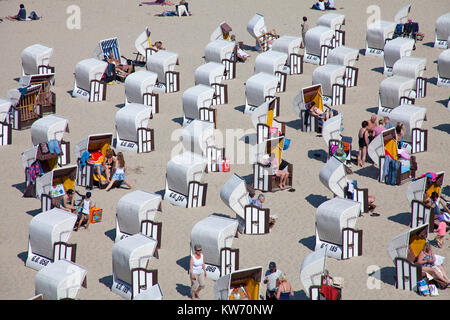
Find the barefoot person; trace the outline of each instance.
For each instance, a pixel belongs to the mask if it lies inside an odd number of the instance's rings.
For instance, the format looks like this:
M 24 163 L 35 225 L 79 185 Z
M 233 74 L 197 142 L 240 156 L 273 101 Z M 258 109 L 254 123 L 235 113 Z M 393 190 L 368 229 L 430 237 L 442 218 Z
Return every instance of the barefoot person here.
M 26 10 L 24 4 L 20 4 L 18 13 L 16 15 L 12 16 L 8 16 L 5 18 L 11 21 L 25 21 L 26 19 Z
M 117 157 L 117 163 L 116 168 L 111 180 L 105 190 L 108 191 L 110 190 L 116 181 L 123 181 L 130 189 L 132 188 L 129 182 L 127 181 L 125 173 L 126 173 L 126 164 L 122 152 L 118 152 Z
M 199 299 L 199 293 L 205 286 L 206 271 L 205 267 L 204 258 L 202 252 L 202 247 L 199 245 L 194 245 L 194 253 L 191 257 L 190 262 L 190 267 L 189 271 L 191 280 L 191 299 Z
M 368 121 L 363 121 L 361 125 L 361 129 L 359 130 L 358 137 L 359 150 L 358 155 L 358 160 L 357 162 L 358 166 L 364 167 L 366 159 L 367 148 L 369 143 L 369 135 L 367 127 L 368 127 Z
M 78 231 L 82 224 L 86 224 L 85 228 L 87 231 L 89 226 L 90 220 L 90 209 L 95 207 L 93 200 L 91 198 L 91 192 L 87 192 L 85 198 L 84 200 L 83 198 L 81 210 L 79 214 L 79 221 L 74 230 L 74 231 Z

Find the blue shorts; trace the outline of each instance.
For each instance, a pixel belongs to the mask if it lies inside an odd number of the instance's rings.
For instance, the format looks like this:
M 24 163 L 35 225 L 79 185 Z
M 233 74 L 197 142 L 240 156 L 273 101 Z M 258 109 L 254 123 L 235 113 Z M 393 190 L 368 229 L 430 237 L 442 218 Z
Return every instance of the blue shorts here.
M 114 173 L 112 177 L 112 179 L 116 180 L 121 181 L 125 180 L 126 178 L 125 174 L 121 173 Z

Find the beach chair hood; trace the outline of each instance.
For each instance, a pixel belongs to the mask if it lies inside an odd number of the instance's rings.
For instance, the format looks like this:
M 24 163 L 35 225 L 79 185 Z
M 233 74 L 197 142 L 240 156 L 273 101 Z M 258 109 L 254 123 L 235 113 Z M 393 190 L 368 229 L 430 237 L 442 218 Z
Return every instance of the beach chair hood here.
M 408 18 L 410 13 L 411 7 L 411 5 L 406 5 L 397 11 L 394 17 L 394 22 L 397 24 L 403 24 L 407 23 Z
M 324 139 L 327 146 L 329 145 L 329 141 L 332 139 L 337 140 L 341 140 L 342 122 L 342 114 L 339 114 L 333 117 L 332 117 L 324 122 L 322 128 L 322 136 Z
M 148 93 L 152 93 L 154 87 L 156 83 L 158 75 L 156 73 L 144 70 L 139 70 L 128 75 L 125 80 L 125 91 L 126 101 L 130 103 L 143 103 L 143 94 Z
M 215 144 L 214 133 L 214 123 L 200 120 L 193 120 L 182 130 L 180 140 L 185 150 L 200 155 L 204 155 L 208 146 L 212 146 Z
M 426 241 L 428 227 L 428 223 L 409 230 L 395 237 L 390 241 L 388 245 L 387 250 L 391 259 L 399 258 L 408 259 L 408 252 L 410 245 L 410 243 L 414 236 L 416 235 L 423 238 L 423 245 Z
M 370 143 L 367 149 L 368 154 L 370 158 L 371 158 L 375 165 L 378 165 L 380 157 L 385 155 L 384 144 L 384 136 L 387 135 L 391 135 L 395 137 L 395 128 L 393 128 L 385 130 L 374 138 Z
M 447 40 L 450 35 L 450 12 L 448 12 L 437 19 L 435 23 L 436 38 L 439 42 L 439 40 Z
M 326 14 L 322 14 L 317 21 L 317 25 L 327 27 L 333 30 L 339 30 L 341 27 L 345 22 L 345 15 L 336 13 L 328 13 Z
M 322 168 L 319 173 L 319 178 L 322 183 L 331 191 L 332 191 L 334 195 L 341 198 L 345 198 L 345 189 L 348 183 L 346 178 L 346 174 L 345 165 L 340 161 L 334 157 L 330 157 L 327 162 Z
M 394 108 L 398 107 L 400 103 L 400 98 L 404 96 L 409 97 L 415 87 L 415 79 L 395 75 L 387 78 L 381 81 L 379 90 L 381 106 L 383 107 Z
M 254 69 L 254 73 L 258 73 L 263 72 L 270 74 L 275 74 L 276 71 L 282 71 L 285 64 L 289 56 L 285 53 L 272 50 L 268 50 L 268 51 L 261 53 L 256 57 L 255 62 Z
M 284 35 L 276 39 L 275 39 L 272 45 L 272 50 L 284 53 L 288 55 L 293 54 L 298 54 L 302 41 L 302 37 L 298 37 L 292 36 Z
M 328 27 L 322 26 L 315 26 L 307 31 L 305 35 L 305 49 L 308 54 L 312 54 L 316 56 L 321 56 L 321 49 L 322 45 L 326 45 L 331 46 L 331 41 L 334 35 L 334 31 Z
M 245 86 L 245 91 L 248 105 L 259 106 L 264 103 L 267 96 L 275 96 L 276 88 L 278 84 L 278 77 L 264 72 L 260 72 L 252 76 L 246 81 Z
M 135 47 L 138 52 L 138 53 L 144 57 L 146 57 L 146 49 L 150 47 L 148 38 L 147 34 L 148 26 L 145 31 L 144 31 L 139 35 L 135 41 Z
M 24 49 L 21 54 L 22 66 L 24 74 L 31 75 L 38 74 L 38 66 L 43 65 L 49 66 L 50 60 L 53 53 L 53 48 L 51 48 L 41 44 L 34 44 Z
M 121 232 L 132 235 L 140 232 L 141 222 L 145 220 L 153 221 L 160 206 L 162 199 L 161 195 L 141 190 L 136 190 L 125 195 L 118 201 L 116 212 L 117 222 L 120 227 Z
M 78 62 L 75 68 L 75 79 L 78 87 L 86 91 L 90 92 L 91 81 L 94 80 L 100 81 L 108 66 L 107 62 L 103 61 L 93 58 L 89 58 Z
M 366 39 L 368 47 L 376 49 L 383 50 L 385 45 L 385 40 L 392 37 L 396 26 L 395 22 L 381 20 L 377 20 L 371 24 L 367 28 L 366 35 Z
M 323 91 L 323 95 L 328 96 L 332 96 L 332 88 L 333 84 L 343 84 L 343 80 L 345 73 L 346 67 L 343 65 L 336 65 L 327 63 L 327 64 L 320 66 L 316 67 L 313 72 L 312 77 L 312 83 L 313 85 L 317 84 L 321 84 Z
M 302 262 L 300 269 L 300 280 L 303 286 L 304 291 L 307 296 L 309 296 L 309 288 L 312 286 L 316 286 L 321 285 L 321 278 L 323 274 L 325 269 L 326 257 L 326 247 L 309 254 L 310 255 L 306 256 Z
M 449 79 L 450 77 L 450 49 L 447 49 L 439 54 L 438 59 L 437 69 L 440 77 Z
M 29 240 L 32 251 L 34 253 L 53 260 L 53 254 L 54 244 L 57 242 L 67 242 L 69 239 L 77 218 L 76 215 L 64 210 L 57 208 L 52 209 L 41 213 L 32 218 L 29 225 Z
M 224 74 L 225 69 L 225 65 L 221 63 L 213 62 L 209 62 L 202 65 L 197 68 L 195 72 L 195 85 L 201 84 L 209 86 L 213 84 L 219 84 L 222 82 L 222 78 Z
M 345 228 L 355 228 L 357 217 L 360 215 L 361 204 L 355 201 L 336 197 L 321 204 L 317 209 L 315 217 L 316 217 L 316 223 L 317 233 L 321 241 L 332 243 L 338 245 L 342 245 L 342 230 Z
M 247 26 L 247 30 L 250 34 L 250 35 L 256 39 L 257 38 L 267 32 L 267 30 L 264 19 L 264 16 L 260 14 L 255 14 L 252 19 L 248 22 Z
M 75 145 L 74 152 L 76 159 L 77 159 L 81 158 L 84 152 L 89 150 L 89 145 L 95 143 L 100 142 L 104 142 L 109 144 L 110 145 L 112 144 L 112 140 L 113 134 L 111 133 L 105 133 L 101 134 L 96 134 L 90 135 L 86 138 L 80 141 Z
M 188 195 L 189 182 L 194 181 L 200 182 L 206 165 L 206 159 L 202 156 L 195 153 L 189 152 L 185 152 L 181 154 L 174 157 L 168 162 L 166 172 L 166 176 L 167 182 L 169 189 L 179 193 L 186 196 Z
M 356 62 L 359 58 L 359 51 L 356 49 L 351 48 L 344 46 L 340 46 L 338 47 L 333 49 L 329 51 L 327 58 L 327 64 L 331 64 L 349 66 L 354 66 Z
M 77 264 L 67 260 L 59 260 L 49 264 L 37 272 L 35 279 L 35 295 L 42 294 L 44 300 L 48 300 L 75 299 L 77 294 L 85 279 L 87 274 L 87 269 Z
M 57 140 L 61 143 L 64 133 L 68 132 L 68 119 L 57 115 L 51 114 L 35 121 L 32 125 L 30 130 L 31 132 L 31 136 L 32 144 L 36 145 L 47 142 L 51 140 Z
M 151 55 L 147 58 L 146 69 L 157 74 L 158 76 L 158 81 L 161 83 L 166 83 L 166 72 L 170 71 L 174 71 L 176 64 L 178 60 L 178 54 L 176 53 L 164 50 L 160 50 Z
M 209 108 L 212 104 L 212 100 L 214 95 L 214 89 L 210 86 L 199 84 L 184 91 L 182 97 L 183 108 L 184 114 L 186 118 L 195 119 L 199 119 L 199 109 L 203 107 Z
M 205 62 L 211 62 L 221 63 L 225 59 L 230 59 L 235 47 L 235 42 L 233 41 L 224 40 L 220 39 L 221 40 L 216 40 L 211 42 L 206 45 L 205 50 Z
M 149 270 L 148 264 L 155 252 L 157 245 L 157 241 L 140 233 L 129 236 L 115 243 L 112 250 L 113 273 L 116 279 L 118 279 L 128 284 L 132 284 L 131 270 L 137 268 L 141 268 Z
M 413 39 L 398 37 L 386 43 L 384 50 L 384 57 L 386 66 L 391 67 L 395 64 L 394 63 L 403 57 L 411 55 L 414 45 L 415 41 Z
M 408 56 L 404 56 L 395 62 L 393 66 L 393 74 L 396 75 L 416 79 L 419 77 L 422 77 L 426 68 L 427 59 L 425 58 Z
M 133 141 L 137 141 L 137 130 L 140 128 L 147 128 L 150 118 L 152 109 L 148 106 L 142 104 L 134 103 L 130 103 L 125 106 L 117 111 L 115 116 L 116 126 L 117 133 L 121 140 Z
M 249 197 L 245 182 L 241 177 L 234 173 L 223 186 L 220 192 L 220 197 L 225 204 L 230 208 L 239 216 L 244 219 L 244 207 L 250 204 Z
M 226 247 L 231 248 L 233 239 L 236 234 L 238 224 L 237 220 L 216 215 L 213 214 L 201 220 L 195 224 L 191 232 L 190 238 L 191 244 L 191 252 L 196 244 L 201 245 L 205 263 L 219 266 L 221 262 L 220 259 L 220 250 Z

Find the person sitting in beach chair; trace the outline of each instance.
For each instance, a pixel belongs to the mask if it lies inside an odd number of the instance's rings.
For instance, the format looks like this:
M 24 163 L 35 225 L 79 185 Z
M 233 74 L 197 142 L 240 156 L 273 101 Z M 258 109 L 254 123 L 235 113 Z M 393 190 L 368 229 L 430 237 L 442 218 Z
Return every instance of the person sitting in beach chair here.
M 288 182 L 289 174 L 289 172 L 284 170 L 287 167 L 288 163 L 282 159 L 280 164 L 278 164 L 278 160 L 274 153 L 271 153 L 270 157 L 263 163 L 271 167 L 273 172 L 272 174 L 275 175 L 280 178 L 280 180 L 279 185 L 280 189 L 285 189 Z
M 120 60 L 115 59 L 112 51 L 111 50 L 108 60 L 107 59 L 108 64 L 113 64 L 115 68 L 116 75 L 117 75 L 121 78 L 125 79 L 130 73 L 134 72 L 134 66 L 129 64 L 125 65 L 121 64 Z
M 8 16 L 5 18 L 11 21 L 24 21 L 27 19 L 26 14 L 26 10 L 24 4 L 20 4 L 18 13 L 16 15 L 12 16 Z
M 250 55 L 248 54 L 243 50 L 242 49 L 238 43 L 236 43 L 236 52 L 237 60 L 241 62 L 245 62 Z M 232 34 L 230 40 L 236 42 L 236 38 L 234 34 Z
M 155 50 L 153 51 L 166 50 L 163 46 L 162 48 L 162 42 L 160 41 L 156 41 L 153 46 L 152 48 Z
M 333 116 L 333 114 L 338 114 L 332 109 L 324 111 L 320 110 L 321 109 L 317 107 L 316 108 L 314 100 L 306 104 L 306 109 L 310 116 L 316 117 L 318 118 L 319 126 L 322 126 L 323 122 L 327 120 Z

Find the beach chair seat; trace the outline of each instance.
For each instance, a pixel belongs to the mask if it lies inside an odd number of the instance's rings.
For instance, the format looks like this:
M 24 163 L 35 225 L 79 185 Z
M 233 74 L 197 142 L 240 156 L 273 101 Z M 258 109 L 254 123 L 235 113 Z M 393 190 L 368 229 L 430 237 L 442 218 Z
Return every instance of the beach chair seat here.
M 6 96 L 6 100 L 10 101 L 11 106 L 9 110 L 9 118 L 7 119 L 7 123 L 11 124 L 12 128 L 16 130 L 20 130 L 28 128 L 39 118 L 42 117 L 42 113 L 40 105 L 38 103 L 41 89 L 41 85 L 31 85 L 24 88 L 12 89 L 7 92 Z
M 317 65 L 322 65 L 326 63 L 326 58 L 330 50 L 334 48 L 333 44 L 333 40 L 335 36 L 335 30 L 328 27 L 322 25 L 318 25 L 308 30 L 305 35 L 305 55 L 304 60 L 305 62 Z
M 180 76 L 179 72 L 175 71 L 175 67 L 178 63 L 178 54 L 176 53 L 164 50 L 159 50 L 159 51 L 147 57 L 146 69 L 157 74 L 158 78 L 157 85 L 154 87 L 164 92 L 169 93 L 176 92 L 180 90 Z
M 393 75 L 393 67 L 396 61 L 400 60 L 403 56 L 404 57 L 410 56 L 414 47 L 414 40 L 407 38 L 396 38 L 388 42 L 387 42 L 384 48 L 384 75 Z
M 140 70 L 131 74 L 126 78 L 125 83 L 125 105 L 132 103 L 143 104 L 151 108 L 151 117 L 152 119 L 154 114 L 159 113 L 159 95 L 154 90 L 157 80 L 157 75 L 156 73 L 144 70 Z
M 54 73 L 46 73 L 48 74 L 30 75 L 25 75 L 20 78 L 19 83 L 22 87 L 26 87 L 30 85 L 41 85 L 41 90 L 38 97 L 37 104 L 40 106 L 42 114 L 55 113 L 56 111 L 56 97 L 55 93 L 51 91 L 51 88 L 54 84 Z
M 35 75 L 40 74 L 55 73 L 55 68 L 49 65 L 50 63 L 50 59 L 53 53 L 53 48 L 51 48 L 41 44 L 34 44 L 24 49 L 21 54 L 22 64 L 22 75 Z
M 102 79 L 108 65 L 106 62 L 94 58 L 90 58 L 78 62 L 75 68 L 75 75 L 74 88 L 72 92 L 72 96 L 81 98 L 89 102 L 96 102 L 105 100 L 106 98 L 107 85 Z
M 225 80 L 235 79 L 236 75 L 237 54 L 236 42 L 220 39 L 208 43 L 205 48 L 205 63 L 212 62 L 221 63 L 225 65 L 225 72 L 223 78 Z
M 448 12 L 438 17 L 438 18 L 435 23 L 435 38 L 434 47 L 436 47 L 440 49 L 446 49 L 450 48 L 448 43 L 448 39 L 450 36 L 450 12 Z
M 214 89 L 213 105 L 217 105 L 224 104 L 228 103 L 228 86 L 221 82 L 226 72 L 224 64 L 215 62 L 208 62 L 198 67 L 195 71 L 194 78 L 195 76 L 195 86 L 200 84 L 213 87 Z
M 125 299 L 132 300 L 138 295 L 156 285 L 158 281 L 158 270 L 150 268 L 150 264 L 151 260 L 154 256 L 157 245 L 157 240 L 146 236 L 138 232 L 115 243 L 112 250 L 112 259 L 113 281 L 111 291 Z
M 303 74 L 303 55 L 299 54 L 299 50 L 302 44 L 302 37 L 299 37 L 284 35 L 276 39 L 275 39 L 272 45 L 272 50 L 284 53 L 288 55 L 288 58 L 285 65 L 289 68 L 289 74 Z
M 374 56 L 383 57 L 384 53 L 384 47 L 386 42 L 392 39 L 395 31 L 396 23 L 390 21 L 378 20 L 367 26 L 366 37 L 366 46 L 365 55 L 369 55 Z
M 313 71 L 312 78 L 312 85 L 321 84 L 324 104 L 328 106 L 332 106 L 336 105 L 345 104 L 346 85 L 344 85 L 345 81 L 346 71 L 346 67 L 342 65 L 336 65 L 327 63 L 327 64 L 318 67 Z
M 287 76 L 289 73 L 289 69 L 285 66 L 288 58 L 288 54 L 272 50 L 269 50 L 258 55 L 255 60 L 254 74 L 262 73 L 262 72 L 277 76 L 279 80 L 276 92 L 285 92 L 286 88 Z
M 250 34 L 256 41 L 256 49 L 259 51 L 264 52 L 270 49 L 272 45 L 270 44 L 276 39 L 280 37 L 275 30 L 268 31 L 264 20 L 264 16 L 260 14 L 255 14 L 255 16 L 248 22 L 247 26 L 247 30 Z
M 277 76 L 264 72 L 260 72 L 255 74 L 248 79 L 245 84 L 246 104 L 245 103 L 244 113 L 251 114 L 252 112 L 266 101 L 274 98 L 276 93 L 279 86 L 279 79 Z M 280 105 L 278 104 L 275 110 L 276 115 L 278 116 L 280 111 Z
M 450 48 L 446 50 L 439 54 L 437 64 L 437 78 L 438 76 L 437 85 L 440 86 L 445 86 L 450 87 Z
M 199 244 L 202 248 L 202 252 L 204 260 L 207 279 L 217 280 L 223 276 L 231 273 L 239 269 L 239 249 L 232 248 L 232 241 L 236 234 L 238 226 L 238 220 L 213 214 L 197 222 L 193 227 L 190 234 L 190 253 L 192 256 L 194 246 Z

